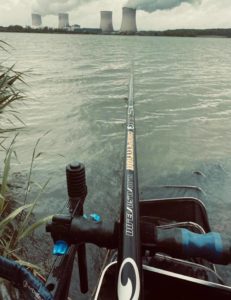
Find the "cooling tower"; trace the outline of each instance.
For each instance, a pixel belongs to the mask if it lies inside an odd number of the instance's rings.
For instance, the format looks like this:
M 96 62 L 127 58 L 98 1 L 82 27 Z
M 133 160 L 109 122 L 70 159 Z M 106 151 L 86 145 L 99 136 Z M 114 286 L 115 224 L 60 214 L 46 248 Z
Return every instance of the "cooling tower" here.
M 63 29 L 61 28 L 65 28 L 69 26 L 69 15 L 66 13 L 59 13 L 58 18 L 59 21 L 58 28 Z
M 32 13 L 32 26 L 34 27 L 38 27 L 42 25 L 42 20 L 41 15 L 34 13 Z
M 112 16 L 112 11 L 101 11 L 101 15 L 100 28 L 102 31 L 103 32 L 111 32 L 113 31 Z
M 128 32 L 132 33 L 137 31 L 136 20 L 136 10 L 131 8 L 125 7 L 123 7 L 123 10 L 122 23 L 120 31 L 123 32 Z

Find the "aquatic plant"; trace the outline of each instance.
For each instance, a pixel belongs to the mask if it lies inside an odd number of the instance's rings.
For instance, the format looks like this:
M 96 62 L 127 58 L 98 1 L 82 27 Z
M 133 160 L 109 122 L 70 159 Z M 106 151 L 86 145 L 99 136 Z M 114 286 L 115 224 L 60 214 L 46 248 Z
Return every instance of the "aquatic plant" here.
M 23 260 L 18 253 L 20 253 L 21 242 L 26 238 L 32 234 L 32 232 L 40 226 L 49 221 L 53 217 L 50 216 L 34 221 L 34 210 L 42 194 L 49 183 L 49 178 L 42 186 L 35 184 L 40 188 L 34 200 L 30 201 L 31 203 L 27 204 L 26 202 L 29 190 L 32 183 L 32 174 L 34 162 L 41 154 L 36 152 L 37 147 L 40 140 L 35 145 L 31 160 L 29 174 L 24 197 L 23 203 L 19 204 L 12 199 L 9 187 L 8 188 L 9 183 L 10 165 L 15 142 L 17 137 L 16 135 L 6 153 L 3 172 L 0 189 L 0 255 L 16 259 L 25 265 L 28 265 L 34 269 L 38 268 L 37 267 Z
M 15 66 L 13 65 L 9 67 L 4 66 L 4 64 L 0 62 L 0 117 L 1 115 L 0 122 L 0 134 L 11 130 L 15 130 L 14 122 L 11 118 L 16 119 L 22 124 L 25 125 L 24 123 L 18 115 L 18 112 L 13 110 L 11 105 L 16 101 L 24 101 L 25 97 L 24 93 L 19 89 L 17 88 L 16 83 L 19 82 L 26 84 L 23 79 L 23 73 L 15 70 Z M 9 51 L 5 48 L 10 46 L 6 43 L 0 40 L 0 50 L 5 52 Z M 7 109 L 11 117 L 8 117 L 8 114 L 5 116 L 1 114 Z M 5 127 L 6 123 L 12 126 Z
M 22 241 L 30 235 L 37 228 L 52 218 L 49 216 L 34 222 L 34 209 L 49 181 L 48 179 L 43 186 L 39 186 L 39 191 L 34 200 L 30 201 L 30 204 L 26 203 L 32 182 L 32 174 L 34 162 L 42 153 L 37 153 L 37 147 L 41 139 L 38 139 L 32 155 L 27 184 L 26 184 L 24 200 L 20 203 L 12 196 L 9 186 L 10 165 L 13 158 L 17 156 L 14 148 L 18 133 L 16 133 L 9 144 L 10 137 L 6 135 L 11 131 L 16 131 L 17 129 L 12 120 L 9 116 L 17 119 L 20 123 L 24 124 L 22 120 L 18 117 L 18 112 L 12 109 L 12 104 L 16 101 L 22 101 L 26 98 L 21 90 L 16 87 L 17 82 L 25 83 L 23 79 L 23 73 L 14 70 L 14 65 L 10 67 L 6 67 L 0 63 L 0 135 L 0 148 L 4 151 L 5 157 L 2 166 L 3 166 L 0 179 L 0 255 L 12 258 L 17 260 L 21 263 L 34 269 L 37 269 L 37 267 L 22 259 L 19 254 Z M 1 40 L 0 43 L 0 51 L 8 52 L 9 45 Z M 5 127 L 6 119 L 11 126 L 9 127 Z M 6 140 L 8 145 L 6 146 Z

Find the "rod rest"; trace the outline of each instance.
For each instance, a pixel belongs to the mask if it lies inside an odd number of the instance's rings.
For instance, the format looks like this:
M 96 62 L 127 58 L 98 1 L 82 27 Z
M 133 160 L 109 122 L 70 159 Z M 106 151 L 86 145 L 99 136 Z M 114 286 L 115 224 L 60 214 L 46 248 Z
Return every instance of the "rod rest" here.
M 59 240 L 65 240 L 69 245 L 74 244 L 85 243 L 91 243 L 96 245 L 100 247 L 104 247 L 110 249 L 117 248 L 118 240 L 118 223 L 108 222 L 99 221 L 99 222 L 94 221 L 91 219 L 87 219 L 83 216 L 71 218 L 71 216 L 67 215 L 57 215 L 53 217 L 53 218 L 51 223 L 47 224 L 46 231 L 51 233 L 51 235 L 54 241 L 55 242 Z
M 200 234 L 194 233 L 186 229 L 178 228 L 164 229 L 156 227 L 154 224 L 146 222 L 140 222 L 142 247 L 146 249 L 151 249 L 157 252 L 162 252 L 177 258 L 185 259 L 198 257 L 206 259 L 211 262 L 224 265 L 231 263 L 231 241 L 222 237 L 219 233 L 213 232 L 205 234 Z M 110 249 L 118 248 L 119 232 L 119 224 L 111 222 L 95 221 L 91 219 L 87 219 L 83 216 L 71 218 L 71 216 L 57 215 L 53 217 L 51 224 L 47 224 L 46 231 L 50 233 L 55 243 L 60 240 L 64 240 L 68 245 L 84 243 L 93 243 L 100 247 L 104 247 Z

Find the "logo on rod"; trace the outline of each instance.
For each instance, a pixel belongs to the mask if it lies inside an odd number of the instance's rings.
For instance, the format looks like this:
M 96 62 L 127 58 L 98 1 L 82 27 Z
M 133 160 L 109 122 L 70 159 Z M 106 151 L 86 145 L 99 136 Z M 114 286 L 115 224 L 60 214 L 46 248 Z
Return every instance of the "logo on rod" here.
M 129 170 L 134 171 L 134 133 L 130 131 L 128 131 L 127 142 L 126 164 L 126 169 Z
M 140 280 L 138 268 L 135 262 L 132 258 L 128 257 L 123 262 L 120 268 L 118 279 L 118 286 L 117 291 L 119 300 L 137 300 L 139 299 L 140 291 Z M 130 274 L 130 276 L 127 275 Z

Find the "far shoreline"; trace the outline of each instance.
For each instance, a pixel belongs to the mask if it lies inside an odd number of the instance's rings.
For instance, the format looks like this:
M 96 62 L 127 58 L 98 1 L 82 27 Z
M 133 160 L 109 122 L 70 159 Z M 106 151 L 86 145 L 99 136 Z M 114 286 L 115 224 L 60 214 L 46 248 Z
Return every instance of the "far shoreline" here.
M 218 28 L 210 29 L 176 29 L 160 31 L 150 31 L 152 30 L 147 31 L 127 32 L 114 31 L 112 32 L 104 32 L 100 29 L 94 28 L 80 28 L 74 31 L 70 31 L 69 28 L 64 29 L 52 28 L 47 27 L 41 28 L 23 27 L 19 25 L 13 25 L 6 27 L 0 25 L 0 32 L 28 33 L 61 34 L 86 34 L 84 35 L 90 34 L 99 35 L 122 36 L 151 36 L 156 37 L 160 36 L 177 37 L 191 37 L 214 38 L 231 38 L 231 28 L 223 29 Z

